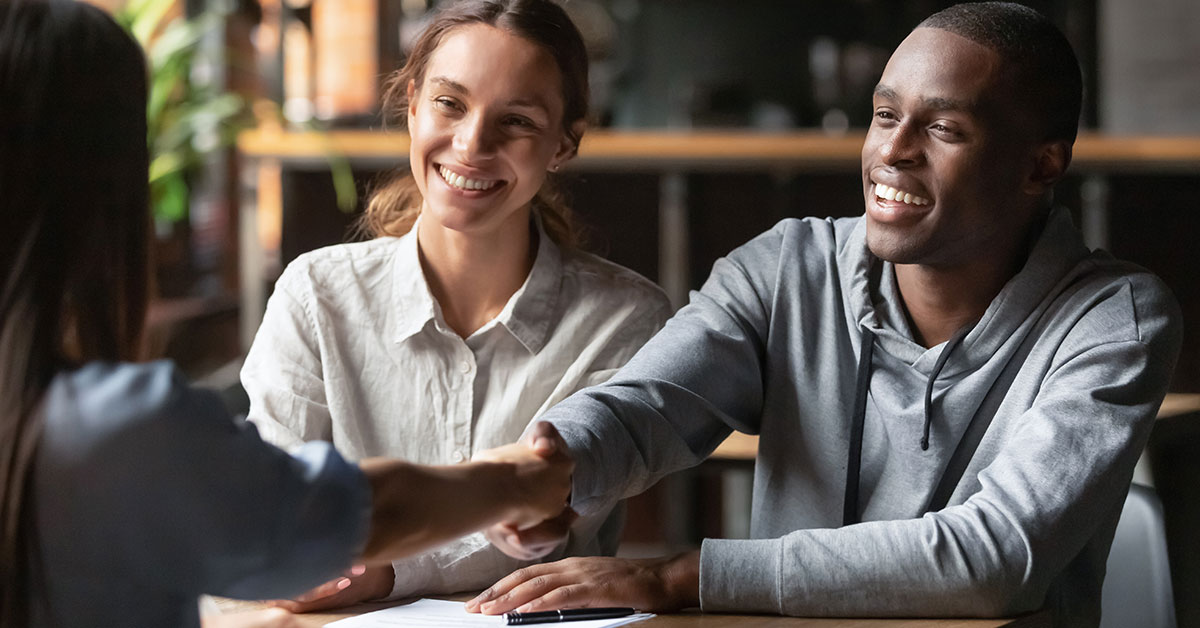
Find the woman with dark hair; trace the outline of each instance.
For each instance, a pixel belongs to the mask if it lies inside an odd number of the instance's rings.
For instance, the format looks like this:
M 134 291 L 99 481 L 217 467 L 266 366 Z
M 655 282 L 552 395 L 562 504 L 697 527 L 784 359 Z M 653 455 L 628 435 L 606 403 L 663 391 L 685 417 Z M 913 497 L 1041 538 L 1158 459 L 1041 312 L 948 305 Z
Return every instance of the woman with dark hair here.
M 0 0 L 0 628 L 55 626 L 197 626 L 197 596 L 202 593 L 255 598 L 293 595 L 330 578 L 354 563 L 378 564 L 511 517 L 531 523 L 562 512 L 571 464 L 543 445 L 488 452 L 490 461 L 440 469 L 384 459 L 349 465 L 328 443 L 310 443 L 290 455 L 262 442 L 250 424 L 230 419 L 215 394 L 187 387 L 170 362 L 136 363 L 146 306 L 148 229 L 145 64 L 138 46 L 102 10 L 69 0 Z
M 659 329 L 671 311 L 662 290 L 637 274 L 577 249 L 568 209 L 552 186 L 552 173 L 574 156 L 587 123 L 587 58 L 581 36 L 562 8 L 550 0 L 469 0 L 443 4 L 417 41 L 404 66 L 390 78 L 384 101 L 388 116 L 406 127 L 411 139 L 409 167 L 375 193 L 361 223 L 374 240 L 323 248 L 292 261 L 279 280 L 241 375 L 251 401 L 250 417 L 268 440 L 285 447 L 305 440 L 328 439 L 351 458 L 384 455 L 430 464 L 455 464 L 469 459 L 481 449 L 513 441 L 547 408 L 579 389 L 605 380 Z M 284 603 L 294 610 L 312 610 L 377 598 L 453 592 L 478 588 L 542 555 L 613 553 L 618 540 L 620 521 L 606 512 L 575 523 L 568 541 L 504 555 L 479 535 L 353 578 L 350 588 L 318 591 L 301 603 Z M 557 521 L 570 526 L 573 512 Z

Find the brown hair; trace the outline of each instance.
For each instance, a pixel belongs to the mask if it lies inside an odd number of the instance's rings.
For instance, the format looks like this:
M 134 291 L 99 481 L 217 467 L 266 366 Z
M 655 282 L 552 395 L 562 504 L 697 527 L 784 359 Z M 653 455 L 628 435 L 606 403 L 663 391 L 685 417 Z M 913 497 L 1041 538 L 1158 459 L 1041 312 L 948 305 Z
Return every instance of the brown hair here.
M 586 51 L 580 33 L 562 8 L 550 0 L 466 0 L 454 3 L 439 11 L 417 40 L 403 67 L 388 77 L 383 98 L 385 121 L 403 128 L 407 123 L 408 96 L 407 87 L 411 82 L 420 88 L 429 59 L 448 33 L 458 27 L 479 23 L 503 29 L 544 48 L 552 55 L 560 71 L 564 106 L 562 122 L 563 131 L 577 150 L 582 135 L 572 128 L 572 124 L 585 119 L 588 105 L 588 67 Z M 403 235 L 411 229 L 420 211 L 422 198 L 411 172 L 402 172 L 383 184 L 373 192 L 358 226 L 360 232 L 373 237 Z M 548 236 L 562 247 L 578 246 L 579 236 L 564 197 L 548 177 L 532 201 L 532 209 L 541 219 Z
M 0 627 L 19 626 L 27 623 L 33 550 L 36 546 L 27 487 L 41 427 L 39 403 L 53 376 L 85 360 L 130 360 L 139 352 L 148 286 L 148 233 L 146 117 L 146 72 L 140 47 L 100 9 L 70 0 L 9 0 L 0 2 L 0 352 L 0 566 Z

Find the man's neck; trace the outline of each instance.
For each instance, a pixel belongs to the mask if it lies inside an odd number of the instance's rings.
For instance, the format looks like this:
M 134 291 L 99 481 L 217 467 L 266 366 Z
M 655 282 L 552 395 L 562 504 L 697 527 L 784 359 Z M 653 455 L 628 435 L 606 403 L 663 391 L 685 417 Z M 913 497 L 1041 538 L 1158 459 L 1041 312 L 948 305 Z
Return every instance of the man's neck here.
M 895 274 L 903 305 L 911 322 L 916 342 L 927 348 L 935 346 L 950 339 L 959 329 L 980 319 L 991 303 L 1003 288 L 1023 267 L 1045 226 L 1050 211 L 1046 209 L 1037 212 L 1022 237 L 1007 243 L 997 243 L 986 251 L 975 251 L 969 259 L 961 263 L 940 265 L 894 264 Z
M 935 346 L 947 340 L 962 327 L 979 319 L 1013 273 L 990 272 L 982 277 L 979 272 L 993 269 L 961 269 L 946 270 L 927 266 L 898 264 L 893 267 L 905 309 L 911 322 L 916 342 L 927 348 Z

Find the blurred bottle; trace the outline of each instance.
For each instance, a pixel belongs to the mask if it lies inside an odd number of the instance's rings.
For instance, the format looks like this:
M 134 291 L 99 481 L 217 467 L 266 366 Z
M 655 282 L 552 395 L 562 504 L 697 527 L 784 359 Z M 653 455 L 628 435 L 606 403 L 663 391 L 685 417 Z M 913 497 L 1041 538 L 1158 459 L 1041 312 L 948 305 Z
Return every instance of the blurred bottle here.
M 311 0 L 284 0 L 282 50 L 283 115 L 291 123 L 304 124 L 311 120 L 314 112 L 313 65 L 314 53 L 311 26 Z
M 379 62 L 379 46 L 380 12 L 377 0 L 310 0 L 312 4 L 312 32 L 315 57 L 314 113 L 317 118 L 338 126 L 358 126 L 369 124 L 377 105 L 380 75 Z

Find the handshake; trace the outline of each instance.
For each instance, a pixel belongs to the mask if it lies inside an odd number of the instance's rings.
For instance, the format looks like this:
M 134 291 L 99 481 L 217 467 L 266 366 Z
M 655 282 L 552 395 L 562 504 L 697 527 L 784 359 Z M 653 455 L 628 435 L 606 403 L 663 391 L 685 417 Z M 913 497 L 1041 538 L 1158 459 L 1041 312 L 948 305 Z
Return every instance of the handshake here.
M 372 486 L 372 508 L 370 532 L 359 563 L 342 575 L 292 600 L 276 600 L 272 604 L 294 612 L 310 612 L 345 606 L 390 595 L 393 584 L 393 572 L 390 560 L 413 554 L 481 529 L 496 547 L 513 558 L 532 560 L 549 554 L 564 540 L 577 514 L 567 506 L 574 466 L 563 439 L 549 423 L 539 422 L 517 443 L 479 452 L 469 463 L 445 466 L 424 466 L 393 459 L 371 458 L 358 463 Z
M 563 543 L 578 515 L 568 505 L 575 465 L 561 436 L 550 423 L 538 422 L 516 443 L 477 453 L 469 463 L 444 466 L 424 466 L 397 460 L 377 458 L 359 462 L 373 489 L 371 527 L 360 561 L 342 575 L 294 599 L 272 601 L 272 605 L 293 612 L 311 612 L 346 606 L 391 595 L 395 576 L 390 560 L 419 552 L 479 530 L 502 552 L 521 561 L 544 557 Z M 489 614 L 598 606 L 620 606 L 652 611 L 669 611 L 699 605 L 699 551 L 646 560 L 607 557 L 577 557 L 521 568 L 496 582 L 464 606 L 467 612 Z M 205 627 L 259 624 L 222 624 L 206 621 Z M 261 625 L 287 626 L 272 619 Z M 265 612 L 284 612 L 277 608 Z
M 570 494 L 571 476 L 574 465 L 567 452 L 566 444 L 553 426 L 545 422 L 538 422 L 520 442 L 480 452 L 473 458 L 473 462 L 492 462 L 513 464 L 516 471 L 514 486 L 508 495 L 516 500 L 511 515 L 485 529 L 485 537 L 501 551 L 513 558 L 528 560 L 540 558 L 554 550 L 566 537 L 571 525 L 579 515 L 566 504 Z

